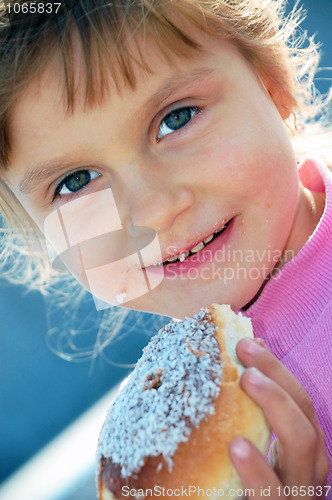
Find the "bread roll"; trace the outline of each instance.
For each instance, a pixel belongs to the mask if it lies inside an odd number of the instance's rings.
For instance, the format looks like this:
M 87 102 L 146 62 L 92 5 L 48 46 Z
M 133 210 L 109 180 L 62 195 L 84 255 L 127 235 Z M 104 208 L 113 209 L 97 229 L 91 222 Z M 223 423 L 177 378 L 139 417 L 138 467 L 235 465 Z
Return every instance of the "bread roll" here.
M 243 337 L 252 335 L 251 321 L 240 314 L 236 315 L 229 306 L 214 304 L 201 310 L 194 318 L 170 322 L 152 338 L 125 385 L 117 396 L 109 411 L 100 435 L 97 454 L 99 470 L 98 480 L 99 500 L 127 498 L 156 498 L 161 497 L 220 498 L 223 489 L 223 496 L 238 497 L 242 484 L 230 460 L 228 449 L 231 441 L 240 436 L 250 439 L 262 453 L 266 453 L 270 437 L 270 429 L 261 410 L 240 387 L 239 380 L 244 368 L 238 359 L 235 350 L 237 342 Z

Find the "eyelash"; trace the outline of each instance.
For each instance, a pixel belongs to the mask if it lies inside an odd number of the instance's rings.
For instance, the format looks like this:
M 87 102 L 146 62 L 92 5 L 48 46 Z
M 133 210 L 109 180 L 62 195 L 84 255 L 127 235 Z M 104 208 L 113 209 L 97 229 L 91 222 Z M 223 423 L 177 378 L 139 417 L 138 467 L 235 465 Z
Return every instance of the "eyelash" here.
M 195 116 L 199 115 L 202 111 L 202 109 L 196 106 L 181 106 L 168 112 L 161 121 L 159 126 L 157 138 L 157 142 L 161 142 L 162 138 L 168 135 L 176 135 L 180 134 L 183 129 L 193 120 Z M 166 134 L 162 137 L 159 137 L 159 132 L 165 120 L 173 114 L 178 113 L 185 110 L 190 110 L 190 118 L 186 124 L 179 128 L 174 130 L 168 134 Z M 59 195 L 62 188 L 66 183 L 71 178 L 75 175 L 84 172 L 92 172 L 99 175 L 95 170 L 81 169 L 71 173 L 59 182 L 55 188 L 52 203 L 54 203 L 57 199 L 67 197 L 71 200 L 75 199 L 84 188 L 89 185 L 94 177 L 87 182 L 82 188 L 72 192 L 71 194 Z M 166 125 L 171 131 L 172 129 Z

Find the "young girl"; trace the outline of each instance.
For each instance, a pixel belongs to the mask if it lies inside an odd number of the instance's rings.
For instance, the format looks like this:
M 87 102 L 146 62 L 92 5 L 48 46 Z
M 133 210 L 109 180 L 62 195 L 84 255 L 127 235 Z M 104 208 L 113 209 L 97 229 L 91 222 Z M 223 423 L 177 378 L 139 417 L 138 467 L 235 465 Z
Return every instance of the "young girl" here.
M 294 110 L 309 118 L 323 110 L 323 101 L 313 97 L 312 77 L 318 61 L 314 42 L 301 49 L 293 35 L 300 19 L 295 12 L 283 21 L 282 0 L 115 0 L 35 4 L 2 2 L 0 44 L 1 207 L 8 226 L 7 256 L 20 234 L 37 266 L 27 268 L 30 282 L 38 276 L 45 282 L 51 275 L 44 234 L 73 276 L 105 303 L 182 318 L 213 302 L 226 303 L 252 319 L 256 341 L 241 341 L 237 347 L 238 355 L 247 368 L 242 378 L 243 389 L 261 406 L 276 435 L 268 463 L 246 439 L 238 438 L 230 447 L 230 456 L 246 488 L 253 488 L 258 497 L 268 487 L 272 498 L 331 496 L 332 475 L 327 475 L 332 451 L 330 370 L 332 302 L 331 266 L 332 238 L 332 177 L 323 160 L 332 165 L 331 131 L 321 124 L 309 127 L 297 145 L 300 124 Z M 129 247 L 137 227 L 144 243 L 133 252 L 122 253 L 117 239 L 104 237 L 124 228 Z

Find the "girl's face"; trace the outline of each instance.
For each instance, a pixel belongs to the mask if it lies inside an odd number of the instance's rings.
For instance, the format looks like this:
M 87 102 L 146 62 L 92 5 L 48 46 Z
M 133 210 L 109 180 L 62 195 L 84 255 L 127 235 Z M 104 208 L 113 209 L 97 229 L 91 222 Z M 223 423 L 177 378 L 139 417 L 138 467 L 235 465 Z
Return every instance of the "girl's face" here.
M 6 179 L 23 206 L 43 231 L 46 216 L 75 200 L 80 199 L 80 209 L 91 214 L 91 195 L 111 188 L 122 225 L 146 226 L 157 232 L 163 260 L 189 250 L 227 224 L 225 229 L 203 248 L 182 262 L 168 263 L 163 268 L 153 265 L 160 261 L 157 251 L 144 262 L 150 273 L 165 272 L 162 282 L 150 291 L 122 305 L 128 307 L 183 318 L 196 312 L 202 306 L 214 302 L 229 303 L 235 310 L 245 306 L 255 295 L 283 252 L 292 249 L 293 233 L 300 237 L 301 230 L 295 223 L 298 206 L 301 201 L 296 163 L 283 120 L 289 113 L 273 87 L 266 87 L 249 64 L 230 43 L 200 34 L 200 40 L 206 52 L 178 62 L 177 69 L 168 65 L 150 43 L 141 47 L 154 74 L 148 75 L 137 68 L 137 89 L 123 87 L 121 94 L 111 87 L 110 97 L 99 107 L 84 111 L 82 98 L 71 115 L 65 112 L 59 74 L 55 65 L 50 67 L 39 83 L 34 81 L 17 102 L 11 117 L 11 134 L 12 156 Z M 112 278 L 106 268 L 96 276 L 92 289 L 99 298 L 109 301 L 109 289 Z M 90 288 L 78 266 L 68 262 L 68 266 L 83 284 Z M 76 224 L 73 229 L 82 241 L 86 238 L 84 224 Z M 98 212 L 101 219 L 107 218 L 108 205 L 106 201 Z M 123 275 L 119 294 L 126 293 L 126 283 Z M 80 170 L 79 176 L 69 176 Z M 28 174 L 28 182 L 22 180 Z M 102 250 L 96 246 L 96 254 Z

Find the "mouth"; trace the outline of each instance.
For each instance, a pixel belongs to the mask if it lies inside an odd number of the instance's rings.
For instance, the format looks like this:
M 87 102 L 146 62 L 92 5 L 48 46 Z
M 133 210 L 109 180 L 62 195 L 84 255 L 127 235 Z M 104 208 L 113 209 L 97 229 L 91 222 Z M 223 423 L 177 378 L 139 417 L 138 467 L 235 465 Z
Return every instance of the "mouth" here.
M 162 262 L 155 264 L 151 267 L 165 266 L 179 262 L 183 262 L 187 259 L 191 257 L 192 255 L 196 254 L 201 250 L 206 247 L 222 234 L 227 228 L 230 223 L 233 219 L 231 219 L 216 231 L 198 243 L 193 247 L 176 255 L 170 257 L 166 259 Z

